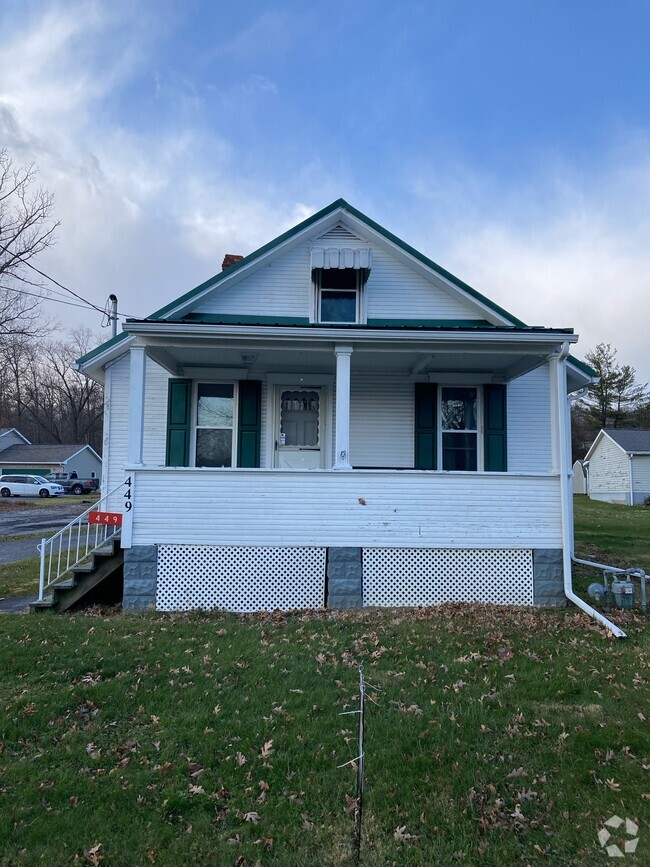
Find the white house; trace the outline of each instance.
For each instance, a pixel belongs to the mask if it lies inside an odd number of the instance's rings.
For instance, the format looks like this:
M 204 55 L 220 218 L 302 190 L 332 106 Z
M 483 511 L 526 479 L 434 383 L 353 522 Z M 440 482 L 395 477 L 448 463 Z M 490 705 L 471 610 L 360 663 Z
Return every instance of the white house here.
M 127 320 L 124 332 L 78 360 L 79 369 L 106 385 L 103 492 L 113 492 L 101 509 L 124 512 L 121 543 L 125 551 L 124 606 L 154 605 L 163 610 L 215 606 L 238 611 L 293 607 L 428 604 L 452 599 L 524 604 L 562 604 L 570 587 L 572 530 L 568 395 L 590 383 L 594 372 L 568 354 L 577 337 L 570 328 L 529 327 L 342 200 L 337 201 L 248 256 L 227 258 L 221 273 L 142 320 Z
M 102 469 L 102 459 L 89 444 L 33 444 L 15 428 L 0 430 L 0 474 L 37 474 L 44 475 L 50 472 L 76 472 L 80 478 L 100 478 Z
M 591 499 L 628 505 L 643 504 L 650 496 L 650 430 L 636 429 L 602 429 L 596 437 L 585 458 L 588 465 L 588 494 Z

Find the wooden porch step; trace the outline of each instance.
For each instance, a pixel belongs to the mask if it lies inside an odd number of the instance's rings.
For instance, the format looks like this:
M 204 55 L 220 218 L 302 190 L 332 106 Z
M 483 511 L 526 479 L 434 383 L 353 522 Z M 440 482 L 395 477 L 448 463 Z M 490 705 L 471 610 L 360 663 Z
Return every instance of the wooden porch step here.
M 91 562 L 75 567 L 68 578 L 51 587 L 50 595 L 44 599 L 30 604 L 30 611 L 37 612 L 48 610 L 53 610 L 60 613 L 66 611 L 101 583 L 115 577 L 117 572 L 123 567 L 124 553 L 119 546 L 119 540 L 111 540 L 111 544 L 93 552 Z

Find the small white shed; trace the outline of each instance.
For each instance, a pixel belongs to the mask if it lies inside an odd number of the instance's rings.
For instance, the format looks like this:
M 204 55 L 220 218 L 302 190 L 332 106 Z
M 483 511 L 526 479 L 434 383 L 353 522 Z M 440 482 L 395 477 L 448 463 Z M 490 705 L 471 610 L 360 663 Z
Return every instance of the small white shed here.
M 583 460 L 576 460 L 573 465 L 573 493 L 584 495 L 587 493 L 587 469 Z
M 591 499 L 628 505 L 643 504 L 650 496 L 650 429 L 602 429 L 595 439 L 584 460 L 588 467 L 588 494 Z

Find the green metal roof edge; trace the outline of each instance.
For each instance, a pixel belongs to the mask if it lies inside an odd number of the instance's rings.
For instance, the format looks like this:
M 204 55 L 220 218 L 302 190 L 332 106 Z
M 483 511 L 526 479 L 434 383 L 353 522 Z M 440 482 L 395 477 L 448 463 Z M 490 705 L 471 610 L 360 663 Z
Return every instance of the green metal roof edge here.
M 118 344 L 129 337 L 128 333 L 122 331 L 122 333 L 113 337 L 101 344 L 97 347 L 76 360 L 75 364 L 83 365 L 106 350 Z
M 580 370 L 586 374 L 590 376 L 597 377 L 598 373 L 586 363 L 578 359 L 572 355 L 568 355 L 568 361 Z
M 167 320 L 171 323 L 175 323 L 179 322 L 191 324 L 231 324 L 292 325 L 305 326 L 310 324 L 309 317 L 272 316 L 260 315 L 214 314 L 207 313 L 203 314 L 198 312 L 189 315 L 178 320 Z
M 336 210 L 343 209 L 367 225 L 372 229 L 422 263 L 436 271 L 471 296 L 498 314 L 508 319 L 514 324 L 522 326 L 526 324 L 436 263 L 370 218 L 343 199 L 339 198 L 313 215 L 266 244 L 249 254 L 226 270 L 208 279 L 198 286 L 151 314 L 147 319 L 159 319 L 171 310 L 189 300 L 249 264 L 260 256 L 304 230 Z

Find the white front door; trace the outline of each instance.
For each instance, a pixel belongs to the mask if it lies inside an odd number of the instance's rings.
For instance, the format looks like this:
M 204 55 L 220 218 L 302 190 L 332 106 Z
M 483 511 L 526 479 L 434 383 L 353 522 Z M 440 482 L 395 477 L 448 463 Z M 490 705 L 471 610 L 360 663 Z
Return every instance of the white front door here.
M 282 468 L 313 469 L 321 467 L 322 390 L 318 388 L 296 387 L 279 387 L 276 392 L 277 410 L 275 458 L 275 466 Z

